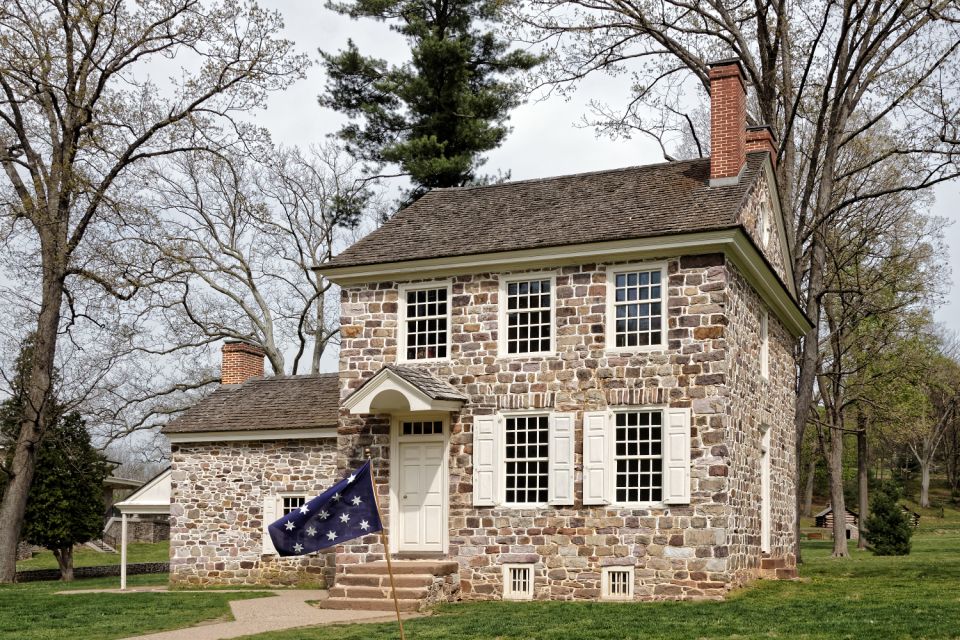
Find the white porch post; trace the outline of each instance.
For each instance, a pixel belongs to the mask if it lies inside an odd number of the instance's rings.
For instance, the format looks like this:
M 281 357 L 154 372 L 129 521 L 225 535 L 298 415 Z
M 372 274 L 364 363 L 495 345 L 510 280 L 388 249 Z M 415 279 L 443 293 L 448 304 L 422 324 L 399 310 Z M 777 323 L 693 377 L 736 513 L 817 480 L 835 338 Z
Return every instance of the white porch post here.
M 127 585 L 127 519 L 127 515 L 124 511 L 121 515 L 121 560 L 120 574 L 121 582 L 121 590 L 125 590 Z

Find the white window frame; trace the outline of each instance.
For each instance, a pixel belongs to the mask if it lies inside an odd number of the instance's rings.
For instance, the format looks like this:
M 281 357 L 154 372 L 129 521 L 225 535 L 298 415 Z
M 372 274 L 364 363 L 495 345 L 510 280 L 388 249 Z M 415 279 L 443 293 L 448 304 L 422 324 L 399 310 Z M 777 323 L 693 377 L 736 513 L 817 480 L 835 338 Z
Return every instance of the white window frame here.
M 759 329 L 760 337 L 760 375 L 765 380 L 769 380 L 770 376 L 769 365 L 769 314 L 766 310 L 762 310 L 760 318 L 760 325 Z
M 532 600 L 534 595 L 535 564 L 531 563 L 508 563 L 503 565 L 503 571 L 502 575 L 503 583 L 503 600 Z M 511 571 L 516 569 L 519 570 L 525 570 L 529 571 L 528 588 L 525 592 L 514 592 L 511 577 Z
M 668 344 L 669 292 L 667 261 L 652 261 L 629 264 L 608 265 L 606 269 L 607 276 L 605 337 L 606 341 L 605 351 L 617 353 L 637 353 L 666 350 Z M 660 343 L 641 346 L 616 346 L 616 278 L 617 274 L 639 271 L 655 271 L 660 270 L 661 276 L 661 338 Z
M 601 599 L 613 601 L 631 601 L 634 599 L 635 577 L 635 567 L 631 565 L 614 565 L 610 566 L 601 567 Z M 627 590 L 627 594 L 612 594 L 610 589 L 611 585 L 611 578 L 610 574 L 615 572 L 624 572 L 628 574 Z
M 500 456 L 500 460 L 498 464 L 499 478 L 498 503 L 502 506 L 513 509 L 540 508 L 547 508 L 549 504 L 549 488 L 551 480 L 550 433 L 550 424 L 553 419 L 554 412 L 549 409 L 544 410 L 530 410 L 501 412 L 498 418 L 497 425 L 499 433 L 497 452 Z M 529 417 L 541 417 L 546 417 L 548 422 L 547 431 L 547 445 L 548 449 L 547 462 L 547 486 L 548 500 L 541 502 L 507 502 L 506 497 L 507 462 L 506 449 L 506 426 L 508 418 Z
M 397 317 L 398 321 L 397 332 L 397 362 L 406 363 L 418 363 L 447 362 L 451 360 L 452 338 L 453 331 L 452 322 L 452 281 L 448 279 L 434 281 L 403 284 L 398 287 L 398 304 Z M 407 345 L 407 304 L 406 300 L 407 292 L 445 288 L 447 293 L 447 332 L 446 357 L 440 358 L 408 359 L 406 355 Z
M 277 517 L 280 518 L 285 517 L 287 514 L 283 512 L 284 508 L 284 500 L 288 498 L 303 498 L 304 502 L 304 505 L 308 503 L 311 498 L 308 494 L 300 492 L 282 492 L 277 494 Z
M 530 273 L 518 273 L 500 276 L 499 281 L 498 310 L 498 357 L 505 359 L 514 359 L 530 357 L 540 357 L 556 355 L 556 337 L 557 329 L 556 306 L 556 272 L 532 272 Z M 550 280 L 550 342 L 548 351 L 541 351 L 521 353 L 509 353 L 508 346 L 508 287 L 509 283 L 534 281 L 535 280 Z
M 664 497 L 666 490 L 666 446 L 665 437 L 667 426 L 667 405 L 648 405 L 640 406 L 615 407 L 610 410 L 608 425 L 609 452 L 608 456 L 611 466 L 608 481 L 607 493 L 612 506 L 634 508 L 647 508 L 665 506 Z M 660 412 L 661 416 L 661 437 L 660 441 L 661 479 L 660 483 L 661 501 L 629 501 L 619 502 L 616 498 L 616 484 L 617 480 L 616 459 L 616 414 L 635 413 L 644 413 Z
M 768 425 L 763 425 L 761 429 L 761 485 L 760 489 L 761 497 L 761 553 L 770 553 L 772 548 L 772 537 L 771 470 L 771 431 Z

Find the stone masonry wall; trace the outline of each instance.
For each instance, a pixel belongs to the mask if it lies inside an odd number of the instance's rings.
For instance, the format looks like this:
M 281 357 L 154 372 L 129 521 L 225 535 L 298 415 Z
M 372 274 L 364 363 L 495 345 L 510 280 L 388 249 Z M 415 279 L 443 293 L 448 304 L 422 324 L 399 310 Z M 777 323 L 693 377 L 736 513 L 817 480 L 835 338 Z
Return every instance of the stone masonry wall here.
M 589 264 L 557 268 L 555 322 L 557 353 L 546 357 L 498 357 L 497 350 L 499 273 L 455 276 L 452 287 L 452 344 L 450 362 L 423 365 L 470 396 L 462 414 L 451 415 L 450 458 L 450 556 L 460 561 L 462 595 L 471 599 L 501 598 L 503 563 L 535 562 L 535 597 L 539 599 L 591 599 L 600 596 L 600 567 L 614 564 L 635 566 L 637 599 L 718 597 L 739 580 L 731 563 L 731 483 L 733 476 L 729 441 L 733 398 L 728 383 L 730 317 L 726 314 L 731 271 L 722 254 L 668 259 L 668 347 L 664 350 L 626 352 L 605 348 L 606 265 Z M 582 507 L 582 411 L 648 404 L 692 408 L 691 468 L 691 505 L 645 509 Z M 472 432 L 474 416 L 523 407 L 576 412 L 576 507 L 527 509 L 472 506 Z M 341 396 L 345 397 L 386 363 L 396 362 L 397 282 L 345 288 L 342 293 Z M 389 423 L 383 416 L 364 420 L 343 415 L 340 428 L 341 468 L 359 463 L 365 446 L 371 446 L 384 498 L 389 470 Z M 381 559 L 383 551 L 376 536 L 338 548 L 337 565 Z M 750 321 L 741 314 L 734 321 Z
M 732 401 L 727 407 L 729 432 L 725 446 L 730 465 L 730 501 L 731 511 L 728 538 L 730 553 L 727 567 L 736 585 L 745 582 L 759 575 L 761 552 L 761 451 L 764 427 L 770 429 L 770 446 L 771 558 L 783 559 L 786 567 L 794 567 L 795 469 L 795 397 L 793 390 L 795 371 L 793 338 L 766 306 L 733 265 L 728 264 L 729 280 L 727 311 L 730 321 L 727 329 L 729 385 Z M 761 346 L 760 317 L 766 310 L 768 316 L 769 376 L 766 381 L 759 375 Z
M 173 585 L 252 584 L 285 585 L 289 584 L 330 583 L 333 575 L 333 553 L 290 558 L 262 554 L 264 497 L 283 493 L 302 493 L 309 497 L 317 495 L 330 486 L 336 478 L 336 446 L 333 438 L 264 441 L 176 444 L 172 445 L 172 501 L 170 519 L 170 580 Z
M 779 226 L 773 218 L 775 214 L 771 199 L 772 195 L 770 187 L 764 175 L 761 175 L 748 196 L 747 200 L 739 215 L 739 221 L 753 241 L 770 263 L 774 271 L 784 283 L 788 283 L 786 264 L 787 257 L 782 250 L 781 235 Z M 765 213 L 768 219 L 768 238 L 766 243 L 763 242 L 763 236 L 760 224 L 761 215 Z

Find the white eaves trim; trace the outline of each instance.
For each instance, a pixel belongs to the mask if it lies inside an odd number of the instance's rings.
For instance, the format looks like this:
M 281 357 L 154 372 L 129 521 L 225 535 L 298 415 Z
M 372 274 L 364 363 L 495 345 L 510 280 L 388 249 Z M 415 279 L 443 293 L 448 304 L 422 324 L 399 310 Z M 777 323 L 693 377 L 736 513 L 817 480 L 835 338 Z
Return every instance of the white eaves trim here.
M 725 253 L 794 336 L 803 336 L 812 328 L 811 324 L 783 284 L 741 226 L 715 231 L 678 234 L 645 238 L 528 249 L 512 251 L 334 268 L 321 265 L 315 269 L 340 286 L 414 278 L 419 279 L 473 273 L 479 271 L 506 271 L 528 269 L 541 269 L 585 262 L 627 262 L 720 252 Z
M 222 431 L 189 432 L 169 433 L 164 434 L 172 444 L 202 442 L 219 442 L 265 440 L 310 439 L 335 438 L 338 430 L 334 427 L 299 429 L 273 429 Z
M 156 476 L 136 491 L 122 501 L 113 504 L 122 514 L 167 514 L 170 510 L 172 488 L 171 479 L 173 471 L 169 468 Z

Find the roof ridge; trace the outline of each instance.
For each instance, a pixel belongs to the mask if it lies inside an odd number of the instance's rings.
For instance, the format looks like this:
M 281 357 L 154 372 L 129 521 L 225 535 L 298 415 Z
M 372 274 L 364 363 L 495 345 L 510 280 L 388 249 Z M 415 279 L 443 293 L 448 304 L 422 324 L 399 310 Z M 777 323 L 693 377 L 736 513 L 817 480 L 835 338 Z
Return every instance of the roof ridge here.
M 587 171 L 518 180 L 511 180 L 502 182 L 487 184 L 446 187 L 435 187 L 423 195 L 436 192 L 451 192 L 475 190 L 489 188 L 537 183 L 567 178 L 583 177 L 593 175 L 623 172 L 641 169 L 651 169 L 710 161 L 710 156 L 680 160 L 670 160 L 661 162 Z

